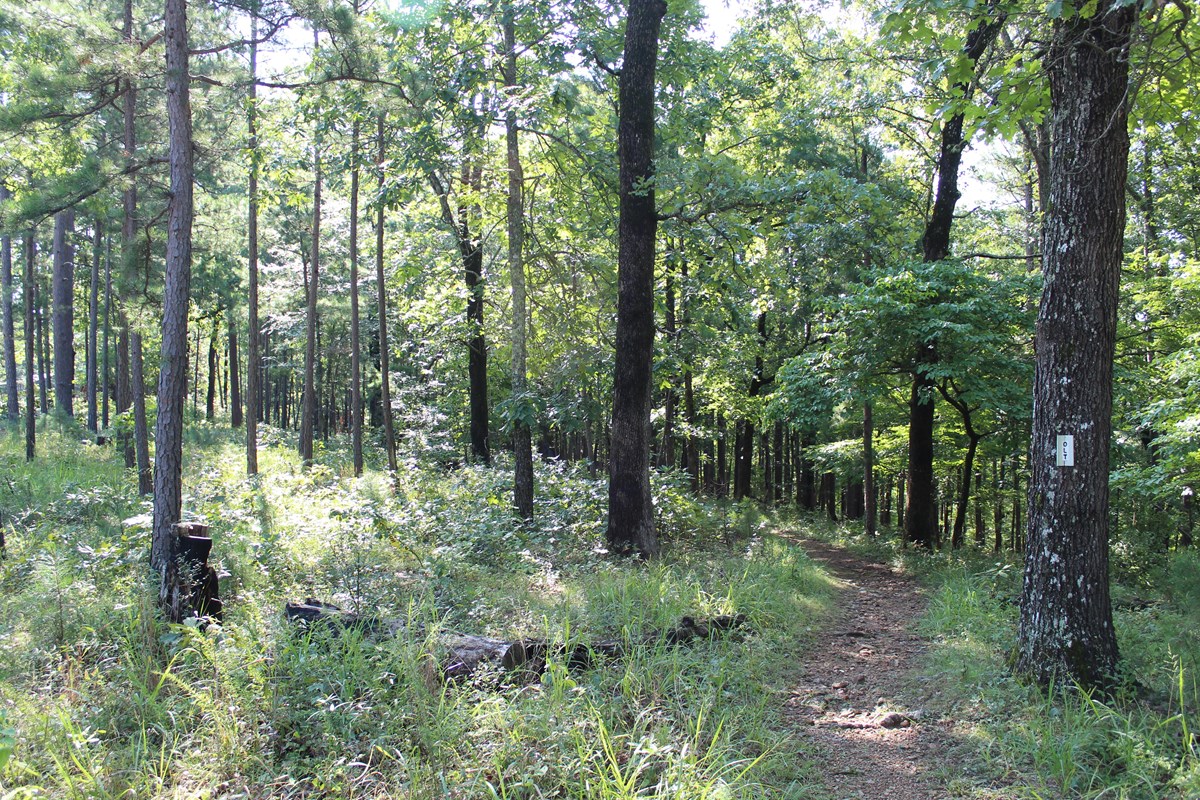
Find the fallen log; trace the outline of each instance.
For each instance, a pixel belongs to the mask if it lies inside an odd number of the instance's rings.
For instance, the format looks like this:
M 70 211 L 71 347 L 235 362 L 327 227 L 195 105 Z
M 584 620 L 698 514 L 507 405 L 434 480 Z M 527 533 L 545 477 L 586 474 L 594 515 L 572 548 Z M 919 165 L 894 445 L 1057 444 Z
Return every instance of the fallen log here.
M 665 646 L 674 647 L 712 638 L 745 627 L 747 620 L 743 614 L 700 619 L 684 616 L 676 626 L 665 630 L 653 630 L 630 640 L 606 639 L 568 644 L 535 638 L 508 640 L 451 632 L 439 634 L 435 646 L 445 655 L 436 661 L 441 681 L 458 682 L 470 677 L 484 664 L 493 664 L 506 672 L 539 675 L 545 671 L 548 658 L 563 659 L 570 670 L 590 669 L 601 659 L 619 659 L 625 657 L 631 647 Z M 403 624 L 389 623 L 377 616 L 357 614 L 309 597 L 302 603 L 286 603 L 285 614 L 289 622 L 307 626 L 324 625 L 334 631 L 357 630 L 368 636 L 396 635 L 406 628 Z

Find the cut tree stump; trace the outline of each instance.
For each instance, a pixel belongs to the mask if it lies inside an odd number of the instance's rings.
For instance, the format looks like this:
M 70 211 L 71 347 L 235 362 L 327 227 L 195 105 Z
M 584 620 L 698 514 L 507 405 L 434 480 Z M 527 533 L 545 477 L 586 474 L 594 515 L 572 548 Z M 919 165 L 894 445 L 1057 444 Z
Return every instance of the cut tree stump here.
M 682 617 L 678 625 L 666 630 L 653 630 L 627 642 L 621 639 L 606 639 L 575 643 L 569 646 L 544 639 L 530 638 L 507 640 L 450 632 L 437 636 L 436 647 L 446 655 L 435 662 L 438 666 L 436 672 L 442 682 L 456 682 L 471 677 L 483 664 L 495 665 L 505 672 L 539 675 L 545 670 L 548 657 L 563 658 L 570 669 L 582 670 L 593 667 L 599 659 L 619 659 L 625 657 L 631 647 L 662 645 L 670 647 L 680 646 L 726 634 L 745 627 L 747 621 L 744 615 L 736 614 L 697 620 L 689 616 Z M 286 603 L 285 614 L 289 622 L 305 625 L 327 625 L 333 631 L 356 630 L 370 636 L 395 635 L 404 630 L 403 624 L 389 623 L 375 616 L 357 614 L 309 597 L 302 603 Z
M 219 581 L 216 569 L 207 563 L 212 547 L 212 538 L 208 535 L 210 526 L 200 523 L 177 523 L 174 527 L 176 539 L 163 583 L 162 592 L 164 610 L 170 622 L 178 623 L 190 615 L 221 621 L 223 614 L 223 604 L 219 597 Z

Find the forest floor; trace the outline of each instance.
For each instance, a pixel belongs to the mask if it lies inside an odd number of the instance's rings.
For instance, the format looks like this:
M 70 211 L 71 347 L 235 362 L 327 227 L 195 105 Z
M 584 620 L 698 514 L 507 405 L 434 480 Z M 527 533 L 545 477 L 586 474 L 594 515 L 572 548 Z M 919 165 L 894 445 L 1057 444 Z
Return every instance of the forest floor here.
M 894 800 L 925 800 L 954 796 L 945 788 L 955 759 L 950 756 L 956 746 L 955 723 L 923 707 L 930 698 L 919 690 L 926 639 L 915 629 L 927 609 L 927 598 L 919 583 L 901 570 L 865 558 L 832 544 L 805 538 L 798 544 L 838 580 L 840 588 L 834 607 L 838 609 L 823 637 L 806 658 L 785 702 L 785 717 L 795 726 L 796 734 L 811 748 L 829 796 L 836 799 L 888 797 Z

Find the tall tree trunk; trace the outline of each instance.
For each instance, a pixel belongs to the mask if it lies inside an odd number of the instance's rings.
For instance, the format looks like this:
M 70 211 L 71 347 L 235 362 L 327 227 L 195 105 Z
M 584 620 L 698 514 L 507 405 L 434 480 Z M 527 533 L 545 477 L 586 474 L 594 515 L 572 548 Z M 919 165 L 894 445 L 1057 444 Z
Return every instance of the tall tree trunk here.
M 351 161 L 350 234 L 349 250 L 350 260 L 351 340 L 350 367 L 351 371 L 350 404 L 350 424 L 352 436 L 352 457 L 355 476 L 361 475 L 363 470 L 363 408 L 361 392 L 361 349 L 360 330 L 358 246 L 360 164 L 359 159 L 360 129 L 357 118 L 352 125 Z
M 110 418 L 110 395 L 112 391 L 110 375 L 110 346 L 112 293 L 111 264 L 112 258 L 111 235 L 106 235 L 104 274 L 105 290 L 105 303 L 103 325 L 102 364 L 102 376 L 101 424 L 104 429 L 109 428 Z
M 39 376 L 40 412 L 46 416 L 50 411 L 49 394 L 50 375 L 49 370 L 50 354 L 48 337 L 46 332 L 47 324 L 46 290 L 40 276 L 35 276 L 35 301 L 37 305 L 38 368 Z
M 75 362 L 74 335 L 74 272 L 75 250 L 73 241 L 75 212 L 72 208 L 56 214 L 53 244 L 53 293 L 54 383 L 56 412 L 73 417 L 73 405 Z
M 734 499 L 740 499 L 753 495 L 752 479 L 753 473 L 753 456 L 756 427 L 752 420 L 747 420 L 738 423 L 738 430 L 735 443 L 734 488 Z M 755 356 L 755 369 L 746 395 L 751 398 L 758 397 L 763 387 L 771 382 L 764 377 L 765 364 L 764 353 L 768 337 L 767 316 L 765 311 L 758 314 L 757 325 L 759 346 Z
M 139 491 L 140 495 L 150 495 L 154 490 L 153 470 L 150 463 L 149 448 L 148 422 L 145 398 L 146 394 L 143 367 L 143 343 L 141 333 L 134 331 L 131 335 L 131 390 L 133 401 L 134 423 L 134 437 Z
M 385 215 L 384 204 L 379 202 L 376 213 L 376 241 L 375 264 L 377 291 L 381 384 L 381 399 L 385 440 L 389 470 L 394 477 L 398 473 L 393 416 L 390 388 L 390 358 L 387 316 L 387 296 L 384 271 Z M 386 154 L 384 117 L 381 112 L 378 117 L 377 134 L 377 161 L 379 192 L 382 196 L 385 179 L 385 162 Z
M 612 551 L 650 557 L 659 553 L 649 475 L 649 450 L 654 334 L 654 277 L 657 213 L 653 183 L 655 76 L 660 26 L 667 9 L 666 0 L 630 0 L 625 39 L 624 63 L 619 80 L 618 142 L 620 179 L 618 298 L 612 426 L 610 452 L 609 515 L 606 538 Z
M 684 381 L 684 418 L 688 427 L 688 433 L 685 439 L 684 466 L 690 477 L 691 488 L 694 493 L 699 493 L 701 489 L 701 470 L 699 454 L 700 445 L 696 432 L 696 406 L 692 372 L 690 366 L 685 366 Z
M 484 330 L 484 297 L 485 285 L 483 277 L 484 264 L 482 242 L 478 233 L 472 234 L 469 221 L 473 215 L 477 225 L 481 225 L 478 201 L 472 203 L 474 214 L 465 205 L 460 211 L 461 241 L 463 249 L 464 279 L 468 293 L 466 317 L 469 330 L 468 358 L 470 436 L 472 457 L 485 464 L 490 463 L 489 420 L 489 408 L 487 386 L 487 348 Z M 469 158 L 463 165 L 463 185 L 477 198 L 482 188 L 482 163 L 477 160 L 472 166 Z
M 98 344 L 100 264 L 102 256 L 103 236 L 101 218 L 97 216 L 93 223 L 93 253 L 89 290 L 89 312 L 87 326 L 86 367 L 86 386 L 87 404 L 86 425 L 88 430 L 94 433 L 98 430 Z
M 326 383 L 325 378 L 325 368 L 328 363 L 328 356 L 326 352 L 326 358 L 322 358 L 322 323 L 318 315 L 316 326 L 316 352 L 314 393 L 316 398 L 316 415 L 314 419 L 314 435 L 325 441 L 328 437 L 328 419 L 327 412 L 328 408 L 323 401 L 323 389 Z
M 1118 654 L 1108 586 L 1109 490 L 1109 453 L 1111 442 L 1112 376 L 1125 217 L 1125 192 L 1128 156 L 1129 50 L 1138 6 L 1101 7 L 1091 15 L 1057 20 L 1045 62 L 1051 89 L 1051 155 L 1049 196 L 1042 242 L 1044 284 L 1037 324 L 1027 552 L 1019 629 L 1017 670 L 1041 681 L 1075 680 L 1086 686 L 1109 685 L 1116 673 Z M 1058 436 L 1074 436 L 1073 466 L 1057 466 Z
M 982 437 L 973 430 L 968 430 L 968 448 L 963 460 L 962 471 L 954 518 L 951 540 L 951 548 L 956 549 L 965 544 L 965 534 L 968 508 L 971 492 L 971 477 L 974 473 L 974 464 L 979 442 Z
M 938 360 L 936 341 L 916 344 L 909 428 L 908 511 L 905 523 L 907 541 L 930 548 L 938 539 L 933 463 L 934 407 L 934 382 L 929 374 Z M 924 262 L 936 262 L 950 256 L 951 229 L 956 205 L 960 197 L 958 178 L 962 154 L 967 141 L 964 132 L 965 113 L 960 111 L 943 121 L 940 140 L 935 202 L 922 239 Z M 1001 11 L 995 18 L 984 17 L 967 34 L 963 54 L 974 66 L 996 38 L 1006 19 L 1006 12 Z M 965 102 L 971 99 L 977 78 L 973 75 L 967 80 L 956 83 L 954 89 Z M 985 13 L 994 13 L 996 1 L 990 1 Z
M 910 397 L 909 448 L 907 483 L 907 509 L 905 519 L 906 541 L 931 550 L 937 543 L 937 515 L 933 461 L 934 401 L 936 389 L 933 382 L 924 371 L 918 371 L 914 376 Z M 930 351 L 933 347 L 923 348 Z
M 512 375 L 513 393 L 524 408 L 524 396 L 527 391 L 526 292 L 523 255 L 524 234 L 523 215 L 523 172 L 520 156 L 517 113 L 518 94 L 515 22 L 511 3 L 505 3 L 503 29 L 505 52 L 505 85 L 509 96 L 505 119 L 508 175 L 507 218 L 508 228 L 508 257 L 512 298 Z M 517 414 L 512 421 L 512 437 L 514 453 L 514 510 L 523 519 L 532 521 L 534 509 L 534 481 L 531 430 L 528 420 Z
M 772 452 L 770 444 L 770 438 L 768 430 L 762 430 L 759 435 L 759 455 L 760 469 L 762 476 L 762 501 L 768 505 L 772 505 L 774 498 L 774 487 L 772 479 Z
M 255 0 L 251 12 L 250 81 L 248 89 L 247 115 L 249 160 L 248 193 L 248 272 L 249 294 L 247 349 L 248 353 L 247 366 L 246 443 L 247 475 L 252 476 L 258 474 L 257 445 L 258 424 L 262 416 L 263 399 L 265 395 L 262 385 L 262 363 L 260 349 L 258 247 L 258 196 L 259 154 L 257 130 L 257 94 L 256 90 L 257 70 L 258 4 Z
M 658 462 L 660 466 L 673 467 L 675 462 L 675 422 L 679 395 L 676 385 L 677 376 L 672 369 L 668 379 L 669 383 L 664 393 L 664 417 Z M 663 332 L 668 344 L 669 352 L 674 353 L 677 346 L 678 337 L 675 284 L 672 255 L 666 258 L 664 281 L 665 315 Z M 666 245 L 669 252 L 672 248 L 673 244 L 669 238 Z
M 243 402 L 241 388 L 240 362 L 238 346 L 238 335 L 237 326 L 231 313 L 228 323 L 228 360 L 230 400 L 231 425 L 234 429 L 242 427 L 243 422 Z
M 129 320 L 125 309 L 118 306 L 119 326 L 117 348 L 117 382 L 116 407 L 118 415 L 127 412 L 132 407 L 131 370 L 129 350 Z M 125 426 L 120 426 L 118 436 L 126 469 L 136 467 L 136 459 L 133 439 Z
M 785 464 L 784 453 L 783 423 L 777 420 L 774 424 L 774 432 L 771 465 L 773 477 L 772 484 L 773 488 L 772 499 L 776 505 L 783 505 L 787 498 L 784 486 L 784 468 Z
M 207 384 L 205 414 L 205 419 L 210 422 L 214 419 L 217 389 L 218 365 L 218 350 L 217 345 L 219 315 L 213 319 L 208 343 L 207 362 Z
M 822 473 L 821 488 L 821 496 L 822 504 L 826 511 L 828 519 L 832 522 L 838 522 L 836 495 L 836 475 L 831 472 Z
M 302 462 L 306 467 L 312 464 L 314 453 L 313 444 L 317 411 L 316 362 L 318 357 L 317 346 L 317 303 L 319 283 L 321 204 L 322 175 L 321 171 L 320 134 L 315 132 L 313 147 L 314 173 L 313 206 L 309 267 L 306 283 L 306 345 L 304 369 L 303 399 L 300 424 L 299 451 Z M 317 37 L 314 31 L 314 48 Z
M 715 494 L 719 497 L 728 497 L 729 491 L 728 431 L 727 422 L 723 414 L 717 414 L 716 474 L 716 490 Z
M 26 397 L 25 426 L 26 460 L 31 461 L 35 458 L 36 436 L 36 412 L 34 392 L 35 380 L 35 357 L 34 353 L 35 337 L 34 303 L 35 271 L 35 236 L 31 230 L 24 236 L 24 250 L 25 256 L 23 284 L 24 318 L 23 328 L 25 359 L 25 393 Z
M 192 401 L 193 419 L 198 418 L 199 384 L 199 373 L 201 358 L 201 333 L 200 326 L 197 325 L 195 331 L 195 343 L 194 352 L 189 363 L 192 365 L 192 378 L 191 382 L 192 392 Z
M 752 482 L 755 429 L 754 423 L 748 420 L 740 420 L 735 423 L 733 498 L 739 500 L 752 495 Z M 755 391 L 752 384 L 751 391 Z
M 11 236 L 6 231 L 0 239 L 0 304 L 3 314 L 3 355 L 6 379 L 6 417 L 11 422 L 17 422 L 20 416 L 16 359 L 15 354 L 15 328 L 13 304 L 12 245 Z M 11 197 L 7 186 L 0 182 L 0 204 L 5 202 Z
M 697 421 L 693 374 L 691 360 L 685 353 L 684 364 L 684 419 L 688 426 L 688 434 L 685 440 L 684 467 L 691 477 L 692 491 L 698 493 L 701 489 L 700 440 L 695 432 Z M 690 325 L 691 316 L 687 290 L 689 283 L 689 264 L 687 258 L 682 258 L 680 265 L 681 290 L 680 297 L 682 328 L 686 331 Z
M 1003 548 L 1003 535 L 1004 499 L 1003 490 L 1004 486 L 1006 461 L 1000 458 L 998 467 L 993 462 L 993 484 L 995 491 L 995 499 L 993 509 L 993 536 L 994 540 L 993 549 L 994 553 L 1000 553 Z
M 981 466 L 974 473 L 975 494 L 974 511 L 974 542 L 976 546 L 982 548 L 986 540 L 984 524 L 983 505 L 983 470 Z
M 116 406 L 118 414 L 129 411 L 133 404 L 131 385 L 130 342 L 130 328 L 128 311 L 129 299 L 126 280 L 119 280 L 120 305 L 118 314 L 117 381 Z M 125 275 L 137 262 L 136 224 L 137 196 L 137 181 L 130 180 L 123 193 L 123 209 L 121 250 L 123 268 L 120 274 Z M 136 150 L 136 88 L 131 79 L 124 83 L 123 112 L 123 154 L 127 167 L 132 166 Z M 127 426 L 121 426 L 119 438 L 126 468 L 133 468 L 137 465 L 134 440 L 130 437 Z M 133 0 L 125 0 L 123 18 L 123 38 L 127 45 L 133 45 Z
M 166 55 L 166 94 L 169 128 L 170 199 L 168 212 L 161 354 L 157 404 L 156 455 L 154 466 L 154 517 L 151 565 L 164 572 L 174 553 L 173 526 L 180 521 L 182 512 L 182 441 L 188 347 L 187 334 L 192 253 L 193 189 L 193 148 L 189 85 L 187 21 L 187 0 L 166 0 L 165 27 Z
M 865 507 L 865 517 L 864 528 L 866 533 L 873 537 L 877 531 L 877 500 L 875 488 L 873 404 L 868 400 L 863 406 L 863 488 Z

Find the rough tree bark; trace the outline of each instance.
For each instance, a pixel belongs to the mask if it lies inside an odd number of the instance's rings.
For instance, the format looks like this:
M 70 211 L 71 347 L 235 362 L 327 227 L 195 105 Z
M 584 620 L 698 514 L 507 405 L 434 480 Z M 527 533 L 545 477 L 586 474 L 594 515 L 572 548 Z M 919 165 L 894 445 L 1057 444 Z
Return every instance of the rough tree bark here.
M 187 19 L 187 0 L 165 0 L 166 96 L 168 114 L 170 195 L 167 228 L 165 285 L 163 295 L 162 345 L 158 391 L 158 410 L 155 440 L 153 538 L 151 548 L 151 565 L 164 573 L 173 555 L 175 523 L 180 522 L 182 509 L 182 447 L 183 417 L 186 394 L 188 343 L 188 315 L 192 253 L 193 189 L 193 148 L 189 85 Z
M 505 119 L 508 175 L 507 217 L 508 233 L 508 253 L 512 298 L 512 372 L 513 394 L 521 399 L 527 389 L 526 326 L 526 290 L 523 257 L 524 232 L 523 223 L 523 172 L 520 157 L 516 108 L 518 96 L 515 22 L 511 3 L 504 8 L 503 31 L 505 52 L 504 81 L 509 96 Z M 531 431 L 527 420 L 514 418 L 512 422 L 512 441 L 514 452 L 514 508 L 521 519 L 532 520 L 534 511 L 534 482 Z
M 1051 89 L 1051 151 L 1049 191 L 1042 241 L 1044 283 L 1036 330 L 1036 363 L 1025 575 L 1020 615 L 1017 670 L 1042 682 L 1073 680 L 1087 686 L 1104 686 L 1114 678 L 1118 657 L 1108 586 L 1109 485 L 1113 360 L 1125 217 L 1125 190 L 1128 157 L 1129 49 L 1138 6 L 1110 8 L 1104 3 L 1092 15 L 1056 20 L 1045 62 Z M 1074 436 L 1074 466 L 1056 466 L 1057 436 Z
M 657 214 L 653 184 L 655 78 L 659 32 L 667 7 L 665 0 L 629 0 L 624 57 L 619 83 L 618 143 L 620 186 L 617 323 L 609 468 L 609 515 L 606 538 L 613 552 L 651 557 L 659 551 L 649 477 L 649 453 L 654 327 L 653 297 Z
M 52 276 L 54 385 L 55 406 L 58 413 L 73 417 L 73 405 L 75 362 L 74 335 L 74 272 L 75 250 L 73 241 L 75 212 L 72 208 L 56 214 L 53 244 L 53 272 Z

